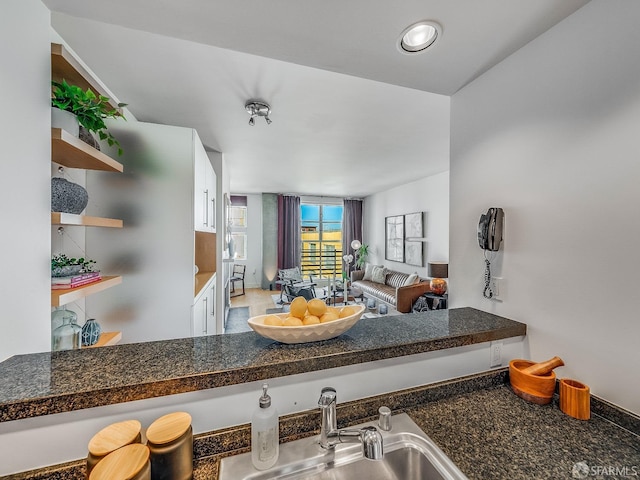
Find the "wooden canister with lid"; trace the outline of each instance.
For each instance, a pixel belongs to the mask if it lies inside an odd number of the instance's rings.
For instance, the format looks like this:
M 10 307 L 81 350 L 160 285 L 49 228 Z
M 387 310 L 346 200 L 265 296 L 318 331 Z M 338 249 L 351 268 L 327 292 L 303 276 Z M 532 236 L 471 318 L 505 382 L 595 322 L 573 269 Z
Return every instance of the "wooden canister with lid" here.
M 88 479 L 91 472 L 98 463 L 109 454 L 118 449 L 127 445 L 141 442 L 141 423 L 136 420 L 128 420 L 109 425 L 101 430 L 93 436 L 88 445 L 88 450 L 86 476 Z
M 104 457 L 95 467 L 89 476 L 89 480 L 151 480 L 150 455 L 148 447 L 137 443 L 124 446 Z
M 183 412 L 175 412 L 163 416 L 154 421 L 146 431 L 147 442 L 151 456 L 151 475 L 153 480 L 188 480 L 193 478 L 193 435 L 190 414 Z

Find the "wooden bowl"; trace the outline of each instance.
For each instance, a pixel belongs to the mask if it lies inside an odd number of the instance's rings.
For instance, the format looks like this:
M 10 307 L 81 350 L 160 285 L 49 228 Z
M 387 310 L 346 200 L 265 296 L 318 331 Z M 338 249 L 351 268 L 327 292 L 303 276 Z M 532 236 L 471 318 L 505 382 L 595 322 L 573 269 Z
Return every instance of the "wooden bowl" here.
M 509 362 L 509 376 L 512 389 L 516 395 L 530 402 L 542 405 L 550 403 L 554 394 L 556 383 L 556 374 L 552 371 L 543 375 L 533 375 L 522 372 L 523 369 L 535 364 L 535 362 L 520 359 L 516 359 Z

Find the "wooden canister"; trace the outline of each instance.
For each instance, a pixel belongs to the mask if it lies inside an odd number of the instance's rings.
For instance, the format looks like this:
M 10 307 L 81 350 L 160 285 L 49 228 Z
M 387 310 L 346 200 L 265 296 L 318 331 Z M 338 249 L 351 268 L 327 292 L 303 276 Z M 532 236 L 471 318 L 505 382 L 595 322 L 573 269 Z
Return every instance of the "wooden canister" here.
M 112 452 L 124 446 L 135 443 L 141 443 L 141 423 L 136 420 L 128 420 L 109 425 L 101 430 L 93 436 L 88 445 L 88 450 L 86 476 L 88 479 L 91 472 L 98 462 Z
M 105 456 L 95 467 L 89 476 L 89 480 L 113 480 L 117 479 L 136 480 L 151 480 L 150 456 L 148 446 L 137 443 L 125 446 Z
M 193 478 L 193 435 L 190 414 L 183 412 L 175 412 L 159 418 L 151 424 L 147 430 L 146 435 L 151 457 L 151 474 L 153 480 L 188 480 Z
M 590 390 L 588 386 L 575 380 L 565 378 L 560 380 L 559 385 L 559 403 L 561 411 L 577 419 L 584 420 L 590 419 Z

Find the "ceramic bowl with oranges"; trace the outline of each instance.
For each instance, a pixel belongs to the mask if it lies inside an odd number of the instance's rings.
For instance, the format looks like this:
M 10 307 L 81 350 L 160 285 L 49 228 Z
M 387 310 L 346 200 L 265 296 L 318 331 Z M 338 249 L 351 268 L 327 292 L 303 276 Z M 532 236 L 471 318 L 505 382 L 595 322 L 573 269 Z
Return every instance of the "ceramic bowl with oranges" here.
M 288 313 L 260 315 L 249 319 L 248 323 L 251 328 L 263 337 L 290 344 L 311 342 L 325 340 L 336 337 L 350 329 L 361 317 L 366 307 L 362 304 L 352 304 L 339 307 L 328 306 L 322 299 L 312 299 L 308 301 L 303 297 L 296 297 L 291 303 Z

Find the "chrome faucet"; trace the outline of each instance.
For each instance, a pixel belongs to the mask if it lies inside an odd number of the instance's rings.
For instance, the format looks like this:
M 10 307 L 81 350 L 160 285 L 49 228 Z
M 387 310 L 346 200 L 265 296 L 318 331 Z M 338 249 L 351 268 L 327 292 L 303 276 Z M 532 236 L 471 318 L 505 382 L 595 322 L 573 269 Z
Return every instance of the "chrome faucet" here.
M 382 459 L 383 455 L 383 441 L 382 436 L 375 427 L 366 427 L 359 430 L 337 429 L 337 418 L 336 409 L 337 397 L 336 390 L 331 387 L 326 387 L 322 389 L 318 404 L 321 410 L 322 418 L 320 437 L 319 442 L 320 446 L 326 449 L 333 449 L 338 443 L 351 443 L 360 442 L 362 445 L 363 454 L 365 458 L 376 460 Z

